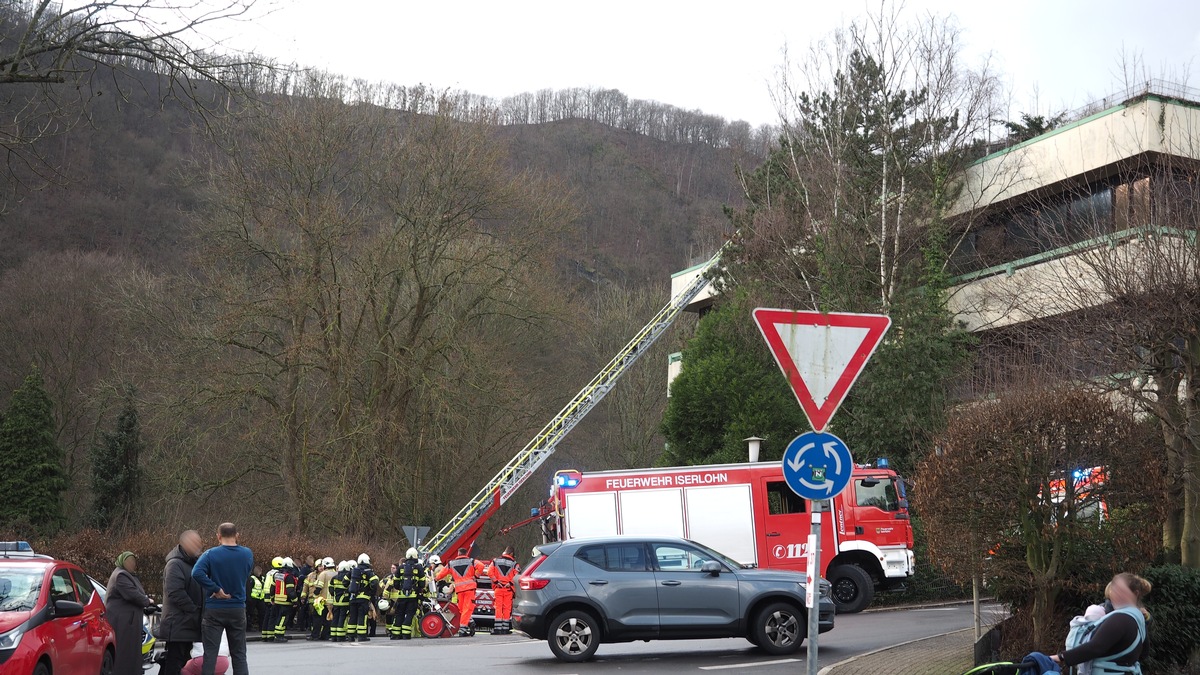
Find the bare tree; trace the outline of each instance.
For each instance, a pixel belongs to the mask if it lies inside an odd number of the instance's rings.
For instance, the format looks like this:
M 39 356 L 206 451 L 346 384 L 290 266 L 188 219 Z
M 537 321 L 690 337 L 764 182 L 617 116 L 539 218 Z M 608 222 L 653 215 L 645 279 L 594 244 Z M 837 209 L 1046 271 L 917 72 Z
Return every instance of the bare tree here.
M 487 126 L 460 123 L 449 115 L 404 115 L 367 104 L 345 106 L 341 82 L 316 79 L 304 85 L 321 96 L 283 101 L 248 114 L 220 138 L 202 224 L 207 259 L 200 289 L 205 312 L 193 329 L 212 347 L 217 366 L 210 383 L 217 406 L 244 406 L 262 421 L 246 433 L 259 458 L 246 473 L 277 487 L 296 508 L 299 528 L 342 526 L 368 535 L 398 529 L 400 515 L 414 522 L 444 518 L 454 501 L 479 486 L 455 478 L 458 473 L 486 475 L 507 456 L 539 396 L 498 357 L 538 343 L 537 328 L 547 315 L 538 272 L 554 252 L 546 243 L 574 216 L 560 189 L 506 168 L 503 148 L 490 138 Z
M 243 90 L 263 72 L 265 64 L 260 59 L 203 50 L 212 44 L 204 30 L 215 23 L 248 18 L 255 0 L 97 0 L 79 3 L 64 3 L 51 0 L 6 0 L 0 3 L 0 109 L 4 114 L 0 129 L 0 147 L 5 150 L 9 181 L 30 189 L 61 178 L 61 159 L 48 156 L 40 142 L 66 132 L 89 118 L 88 105 L 106 91 L 119 97 L 133 86 L 149 87 L 163 99 L 174 98 L 211 109 L 225 98 L 214 94 L 213 86 L 222 91 Z

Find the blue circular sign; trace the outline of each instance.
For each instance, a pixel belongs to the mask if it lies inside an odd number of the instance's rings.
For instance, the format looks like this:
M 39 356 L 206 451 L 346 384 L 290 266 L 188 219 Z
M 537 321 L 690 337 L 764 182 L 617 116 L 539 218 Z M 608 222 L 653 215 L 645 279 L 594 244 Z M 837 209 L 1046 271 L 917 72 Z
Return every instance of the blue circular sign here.
M 830 499 L 843 491 L 850 481 L 854 467 L 852 457 L 846 444 L 838 437 L 828 433 L 818 432 L 809 432 L 796 437 L 787 447 L 783 455 L 783 474 L 788 486 L 800 497 L 810 500 Z

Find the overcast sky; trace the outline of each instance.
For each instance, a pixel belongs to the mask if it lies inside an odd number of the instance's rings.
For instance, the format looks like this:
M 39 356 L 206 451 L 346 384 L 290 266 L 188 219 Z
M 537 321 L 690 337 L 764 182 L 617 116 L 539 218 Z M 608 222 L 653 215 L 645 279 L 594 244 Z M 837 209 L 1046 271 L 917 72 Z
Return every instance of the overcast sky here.
M 742 0 L 730 2 L 648 0 L 588 2 L 576 0 L 460 0 L 456 2 L 394 0 L 274 0 L 277 9 L 266 17 L 222 28 L 232 48 L 250 48 L 285 61 L 368 79 L 456 88 L 497 97 L 539 89 L 595 86 L 619 89 L 631 97 L 650 99 L 758 124 L 776 121 L 769 89 L 781 62 L 784 44 L 799 50 L 868 8 L 865 2 L 830 0 Z M 912 16 L 927 11 L 958 16 L 972 61 L 991 54 L 1011 94 L 1013 113 L 1032 111 L 1043 113 L 1075 108 L 1121 88 L 1121 53 L 1139 54 L 1151 72 L 1200 85 L 1189 73 L 1200 64 L 1200 2 L 1189 0 L 1007 0 L 998 3 L 951 0 L 910 0 L 905 7 Z

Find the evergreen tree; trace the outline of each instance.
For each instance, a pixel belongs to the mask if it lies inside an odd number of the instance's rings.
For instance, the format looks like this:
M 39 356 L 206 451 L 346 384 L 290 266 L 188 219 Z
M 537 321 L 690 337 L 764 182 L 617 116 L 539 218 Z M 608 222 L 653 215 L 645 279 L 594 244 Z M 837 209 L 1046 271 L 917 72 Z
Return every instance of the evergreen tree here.
M 42 531 L 52 531 L 63 525 L 62 491 L 67 488 L 61 450 L 57 444 L 52 402 L 45 388 L 41 372 L 35 367 L 14 393 L 0 426 L 0 504 L 0 523 L 25 524 Z
M 683 355 L 683 369 L 671 386 L 671 395 L 661 428 L 669 447 L 661 461 L 667 465 L 688 465 L 746 461 L 746 438 L 752 436 L 765 437 L 761 453 L 761 460 L 780 459 L 788 443 L 798 434 L 808 430 L 808 424 L 787 383 L 750 318 L 750 310 L 744 297 L 736 296 L 703 317 L 698 326 L 696 336 L 689 341 Z
M 94 446 L 91 453 L 92 471 L 93 506 L 91 520 L 95 526 L 106 529 L 118 524 L 126 524 L 132 516 L 140 495 L 141 472 L 139 462 L 144 445 L 140 435 L 140 424 L 134 399 L 134 393 L 132 389 L 126 391 L 124 405 L 117 419 L 114 432 L 102 434 L 101 442 Z

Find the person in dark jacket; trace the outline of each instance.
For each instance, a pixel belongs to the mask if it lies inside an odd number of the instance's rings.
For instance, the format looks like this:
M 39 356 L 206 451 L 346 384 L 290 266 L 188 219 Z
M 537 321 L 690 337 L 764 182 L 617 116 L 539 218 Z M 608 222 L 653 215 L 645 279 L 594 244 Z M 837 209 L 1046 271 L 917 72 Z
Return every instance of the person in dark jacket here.
M 180 534 L 178 545 L 167 554 L 163 580 L 163 610 L 155 636 L 165 642 L 165 656 L 158 675 L 179 675 L 190 658 L 194 643 L 201 641 L 201 622 L 204 594 L 200 585 L 192 576 L 193 567 L 202 551 L 201 536 L 193 529 Z
M 108 580 L 106 602 L 106 619 L 114 630 L 115 644 L 115 661 L 113 675 L 142 675 L 142 646 L 144 610 L 154 604 L 152 598 L 146 594 L 142 584 L 136 575 L 137 559 L 133 552 L 125 551 L 117 557 L 117 565 Z
M 1121 573 L 1114 577 L 1109 587 L 1110 599 L 1115 611 L 1113 616 L 1106 618 L 1095 631 L 1088 641 L 1076 647 L 1049 658 L 1061 668 L 1067 668 L 1101 659 L 1114 661 L 1118 666 L 1130 667 L 1139 662 L 1146 651 L 1147 641 L 1141 637 L 1137 619 L 1127 614 L 1122 614 L 1120 610 L 1131 608 L 1142 614 L 1144 620 L 1149 620 L 1149 614 L 1142 606 L 1142 599 L 1152 591 L 1151 583 L 1141 577 L 1128 573 Z

